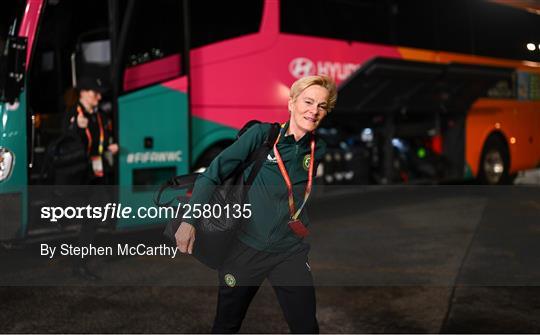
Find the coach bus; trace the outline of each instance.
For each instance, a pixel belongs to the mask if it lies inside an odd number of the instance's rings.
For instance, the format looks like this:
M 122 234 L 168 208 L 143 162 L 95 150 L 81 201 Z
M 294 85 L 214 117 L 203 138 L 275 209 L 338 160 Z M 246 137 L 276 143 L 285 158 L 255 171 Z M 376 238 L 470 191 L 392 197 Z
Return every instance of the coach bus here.
M 434 181 L 476 178 L 491 185 L 510 181 L 516 172 L 537 166 L 540 161 L 539 77 L 540 73 L 540 24 L 535 9 L 509 6 L 500 1 L 364 0 L 247 0 L 243 1 L 119 0 L 71 1 L 67 0 L 13 0 L 0 3 L 0 70 L 0 240 L 5 241 L 54 232 L 57 227 L 46 228 L 29 217 L 35 202 L 32 187 L 43 184 L 42 166 L 50 143 L 60 136 L 65 109 L 73 102 L 73 84 L 86 72 L 99 73 L 110 81 L 111 92 L 105 96 L 103 108 L 112 115 L 115 137 L 121 148 L 114 165 L 119 203 L 151 205 L 152 190 L 133 191 L 133 186 L 156 185 L 171 176 L 202 168 L 235 138 L 237 129 L 253 118 L 262 121 L 287 120 L 288 86 L 296 79 L 309 74 L 328 74 L 341 86 L 338 105 L 321 132 L 331 148 L 319 172 L 324 183 L 409 183 L 427 178 Z M 118 220 L 116 230 L 136 228 L 143 223 L 136 220 Z

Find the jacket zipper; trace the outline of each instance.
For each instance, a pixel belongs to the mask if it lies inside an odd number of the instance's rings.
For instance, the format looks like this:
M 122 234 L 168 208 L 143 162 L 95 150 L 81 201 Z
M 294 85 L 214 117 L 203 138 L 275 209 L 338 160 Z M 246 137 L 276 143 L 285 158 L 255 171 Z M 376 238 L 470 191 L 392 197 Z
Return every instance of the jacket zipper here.
M 268 246 L 270 246 L 272 241 L 272 237 L 280 227 L 279 228 L 280 224 L 278 221 L 278 223 L 274 225 L 274 226 L 271 230 L 267 240 Z M 295 155 L 298 156 L 299 146 L 296 142 L 295 147 Z M 276 217 L 280 218 L 281 216 L 281 209 L 279 211 L 279 215 Z
M 272 237 L 276 231 L 279 227 L 279 222 L 274 222 L 272 229 L 270 230 L 270 234 L 268 235 L 267 242 L 270 247 L 271 244 Z M 277 218 L 281 217 L 281 210 L 279 210 L 279 212 L 277 216 L 276 216 Z

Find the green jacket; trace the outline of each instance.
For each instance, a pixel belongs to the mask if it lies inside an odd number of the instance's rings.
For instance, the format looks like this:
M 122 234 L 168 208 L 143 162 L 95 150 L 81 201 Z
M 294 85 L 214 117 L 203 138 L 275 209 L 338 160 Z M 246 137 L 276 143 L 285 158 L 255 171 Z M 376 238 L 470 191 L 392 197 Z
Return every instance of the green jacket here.
M 244 243 L 256 249 L 271 252 L 280 252 L 294 248 L 302 239 L 296 236 L 287 225 L 290 218 L 287 187 L 271 149 L 248 193 L 248 201 L 251 205 L 252 214 L 249 221 L 239 233 L 238 238 Z M 224 179 L 256 149 L 262 144 L 270 128 L 270 124 L 256 124 L 250 128 L 237 140 L 216 157 L 205 172 L 196 180 L 190 205 L 207 203 L 216 185 L 220 185 Z M 293 185 L 295 205 L 296 209 L 302 204 L 307 183 L 310 151 L 310 140 L 312 135 L 308 133 L 296 143 L 292 135 L 284 136 L 288 126 L 288 121 L 282 129 L 282 135 L 277 146 Z M 314 174 L 318 164 L 326 152 L 326 144 L 316 136 L 315 164 Z M 299 217 L 305 225 L 309 226 L 309 220 L 305 207 Z M 249 175 L 251 166 L 244 171 L 245 180 Z

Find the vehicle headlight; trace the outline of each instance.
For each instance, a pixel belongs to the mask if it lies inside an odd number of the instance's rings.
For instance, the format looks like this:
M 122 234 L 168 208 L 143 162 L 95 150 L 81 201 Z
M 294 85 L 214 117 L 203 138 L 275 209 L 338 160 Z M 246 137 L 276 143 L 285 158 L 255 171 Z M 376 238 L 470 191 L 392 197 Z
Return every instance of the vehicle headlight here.
M 318 168 L 317 166 L 316 177 L 322 177 L 324 174 L 324 165 L 323 163 L 319 163 Z
M 14 154 L 10 151 L 5 148 L 0 148 L 0 181 L 2 181 L 6 179 L 10 176 L 12 169 L 14 161 Z
M 368 128 L 366 128 L 362 131 L 361 136 L 361 140 L 364 142 L 372 142 L 374 138 L 373 132 L 372 129 Z

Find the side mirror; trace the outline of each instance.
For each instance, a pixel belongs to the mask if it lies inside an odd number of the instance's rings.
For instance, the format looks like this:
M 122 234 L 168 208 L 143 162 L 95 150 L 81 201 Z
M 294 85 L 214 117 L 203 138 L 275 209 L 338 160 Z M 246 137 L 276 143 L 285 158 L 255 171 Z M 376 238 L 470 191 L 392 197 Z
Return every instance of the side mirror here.
M 14 103 L 18 98 L 24 88 L 26 63 L 27 39 L 26 37 L 22 37 L 8 36 L 5 47 L 1 56 L 1 64 L 2 68 L 0 82 L 0 101 L 3 102 Z

